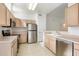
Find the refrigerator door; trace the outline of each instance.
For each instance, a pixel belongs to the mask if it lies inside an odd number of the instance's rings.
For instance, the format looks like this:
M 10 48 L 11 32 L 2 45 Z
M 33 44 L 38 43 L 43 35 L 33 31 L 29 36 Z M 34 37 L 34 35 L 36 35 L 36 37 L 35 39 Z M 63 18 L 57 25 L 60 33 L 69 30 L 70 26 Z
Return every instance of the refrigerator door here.
M 28 24 L 27 27 L 28 25 L 28 30 L 37 30 L 37 25 L 35 24 Z
M 37 31 L 28 31 L 28 43 L 36 43 L 37 41 Z

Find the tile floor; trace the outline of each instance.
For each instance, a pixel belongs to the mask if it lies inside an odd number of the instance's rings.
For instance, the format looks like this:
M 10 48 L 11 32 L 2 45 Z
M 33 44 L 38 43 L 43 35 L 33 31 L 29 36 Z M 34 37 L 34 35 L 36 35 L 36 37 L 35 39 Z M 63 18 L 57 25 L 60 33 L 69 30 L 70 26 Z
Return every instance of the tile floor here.
M 38 43 L 34 44 L 20 44 L 20 46 L 19 51 L 17 56 L 56 56 L 54 54 L 45 47 Z

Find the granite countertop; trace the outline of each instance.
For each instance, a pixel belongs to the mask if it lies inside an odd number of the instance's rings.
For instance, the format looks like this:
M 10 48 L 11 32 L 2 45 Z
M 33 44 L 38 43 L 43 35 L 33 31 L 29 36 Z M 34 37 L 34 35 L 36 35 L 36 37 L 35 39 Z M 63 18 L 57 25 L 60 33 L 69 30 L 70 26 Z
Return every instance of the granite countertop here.
M 64 31 L 57 31 L 57 32 L 56 31 L 46 31 L 45 33 L 48 35 L 50 35 L 56 37 L 59 40 L 60 39 L 60 40 L 68 41 L 79 44 L 79 35 L 73 35 L 74 34 L 68 33 L 68 32 L 64 32 Z M 58 32 L 58 33 L 57 33 Z
M 0 39 L 0 43 L 12 43 L 15 39 L 16 41 L 17 36 L 6 36 L 1 38 Z

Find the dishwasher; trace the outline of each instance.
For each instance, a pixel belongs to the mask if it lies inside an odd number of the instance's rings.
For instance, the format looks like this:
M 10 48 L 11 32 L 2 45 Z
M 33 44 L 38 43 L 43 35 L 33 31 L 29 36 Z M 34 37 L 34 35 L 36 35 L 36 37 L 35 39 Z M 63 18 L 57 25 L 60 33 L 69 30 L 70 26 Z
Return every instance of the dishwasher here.
M 56 45 L 57 45 L 56 48 L 57 48 L 56 51 L 56 55 L 59 56 L 72 56 L 72 42 L 71 42 L 64 40 L 63 40 L 59 38 L 57 38 Z

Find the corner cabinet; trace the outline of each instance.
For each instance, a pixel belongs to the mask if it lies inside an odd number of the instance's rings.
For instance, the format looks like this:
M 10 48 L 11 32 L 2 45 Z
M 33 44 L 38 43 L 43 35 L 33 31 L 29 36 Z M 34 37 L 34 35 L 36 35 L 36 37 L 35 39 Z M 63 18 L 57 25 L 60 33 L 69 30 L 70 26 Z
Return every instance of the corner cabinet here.
M 66 8 L 65 11 L 65 18 L 67 26 L 70 26 L 79 25 L 79 4 L 78 3 L 71 6 Z
M 5 10 L 7 9 L 3 3 L 0 3 L 0 26 L 5 26 L 6 24 L 6 20 L 7 16 L 6 15 L 7 11 Z

